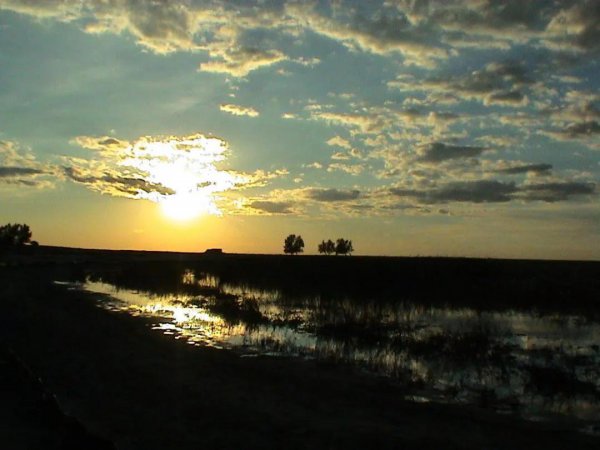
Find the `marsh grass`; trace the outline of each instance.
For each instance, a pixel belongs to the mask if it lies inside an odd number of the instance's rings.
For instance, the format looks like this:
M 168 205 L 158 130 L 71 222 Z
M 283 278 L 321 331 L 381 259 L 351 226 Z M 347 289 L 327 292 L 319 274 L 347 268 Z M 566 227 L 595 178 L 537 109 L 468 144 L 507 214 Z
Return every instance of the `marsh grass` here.
M 232 325 L 243 323 L 249 327 L 268 322 L 268 320 L 260 311 L 257 300 L 250 298 L 241 298 L 231 295 L 217 295 L 209 298 L 205 305 L 210 312 L 223 318 L 228 323 Z
M 371 259 L 345 258 L 333 263 L 328 258 L 224 257 L 218 259 L 166 263 L 160 262 L 131 265 L 97 266 L 87 271 L 87 276 L 119 287 L 157 295 L 181 296 L 183 305 L 200 307 L 243 333 L 242 345 L 258 352 L 308 356 L 338 365 L 349 365 L 392 377 L 410 389 L 488 408 L 519 410 L 530 404 L 545 404 L 553 399 L 586 398 L 600 412 L 598 394 L 600 387 L 591 380 L 598 377 L 597 352 L 587 356 L 545 341 L 544 333 L 564 334 L 565 343 L 578 341 L 600 315 L 591 295 L 600 291 L 597 281 L 590 279 L 597 268 L 595 264 L 472 260 L 437 260 Z M 526 343 L 530 327 L 539 338 Z M 523 337 L 515 335 L 517 324 Z M 573 316 L 584 309 L 586 316 Z

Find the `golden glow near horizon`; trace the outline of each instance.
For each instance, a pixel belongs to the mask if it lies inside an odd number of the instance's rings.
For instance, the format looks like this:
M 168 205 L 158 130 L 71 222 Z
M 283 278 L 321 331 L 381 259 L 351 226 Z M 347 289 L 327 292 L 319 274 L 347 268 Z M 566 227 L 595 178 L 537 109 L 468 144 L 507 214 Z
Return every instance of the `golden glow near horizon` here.
M 209 196 L 201 193 L 189 194 L 184 193 L 169 196 L 163 199 L 160 203 L 162 213 L 167 217 L 179 221 L 185 221 L 194 219 L 204 214 L 211 214 L 220 215 L 220 211 L 216 207 Z

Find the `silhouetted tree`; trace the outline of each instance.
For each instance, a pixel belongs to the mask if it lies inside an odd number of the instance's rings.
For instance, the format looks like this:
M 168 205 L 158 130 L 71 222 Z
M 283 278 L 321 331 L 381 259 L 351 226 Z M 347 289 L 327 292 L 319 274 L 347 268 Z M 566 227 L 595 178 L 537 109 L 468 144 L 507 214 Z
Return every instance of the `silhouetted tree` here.
M 300 235 L 296 236 L 295 234 L 291 234 L 285 239 L 284 244 L 284 253 L 289 254 L 295 254 L 303 252 L 304 246 L 304 241 Z
M 336 240 L 335 251 L 336 255 L 340 254 L 347 255 L 351 254 L 354 250 L 353 248 L 352 241 L 350 240 L 346 240 L 342 238 L 340 238 Z
M 324 253 L 328 255 L 329 255 L 335 252 L 335 243 L 331 240 L 330 239 L 326 241 L 323 240 L 318 246 L 318 249 L 319 253 Z
M 22 246 L 30 241 L 32 234 L 28 225 L 24 224 L 12 224 L 10 223 L 0 227 L 0 247 L 6 248 L 9 247 L 18 247 Z

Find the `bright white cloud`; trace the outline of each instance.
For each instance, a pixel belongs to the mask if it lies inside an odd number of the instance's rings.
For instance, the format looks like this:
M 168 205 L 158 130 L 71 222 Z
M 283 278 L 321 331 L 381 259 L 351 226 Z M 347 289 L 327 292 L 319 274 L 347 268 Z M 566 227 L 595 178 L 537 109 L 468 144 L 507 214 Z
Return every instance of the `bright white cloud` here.
M 227 142 L 219 138 L 202 134 L 195 134 L 187 136 L 142 137 L 127 143 L 114 138 L 96 138 L 85 136 L 78 137 L 73 141 L 84 147 L 99 152 L 96 156 L 89 158 L 67 158 L 64 173 L 67 178 L 100 193 L 136 199 L 144 199 L 159 203 L 174 217 L 179 212 L 190 212 L 214 214 L 221 214 L 218 204 L 220 194 L 249 187 L 264 186 L 268 180 L 286 175 L 287 171 L 282 169 L 273 172 L 257 171 L 253 173 L 245 173 L 217 168 L 218 164 L 227 158 L 229 149 Z

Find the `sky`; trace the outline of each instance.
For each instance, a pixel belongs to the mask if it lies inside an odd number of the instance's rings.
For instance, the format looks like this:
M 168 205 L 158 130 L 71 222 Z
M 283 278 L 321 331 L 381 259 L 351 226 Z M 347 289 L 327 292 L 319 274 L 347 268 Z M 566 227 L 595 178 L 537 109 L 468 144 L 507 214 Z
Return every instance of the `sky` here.
M 500 1 L 478 0 L 297 1 L 21 0 L 0 0 L 0 223 L 28 223 L 40 244 L 93 248 L 198 251 L 217 246 L 227 252 L 280 253 L 287 234 L 302 234 L 306 253 L 315 253 L 322 239 L 351 238 L 356 255 L 450 256 L 600 260 L 600 1 Z

